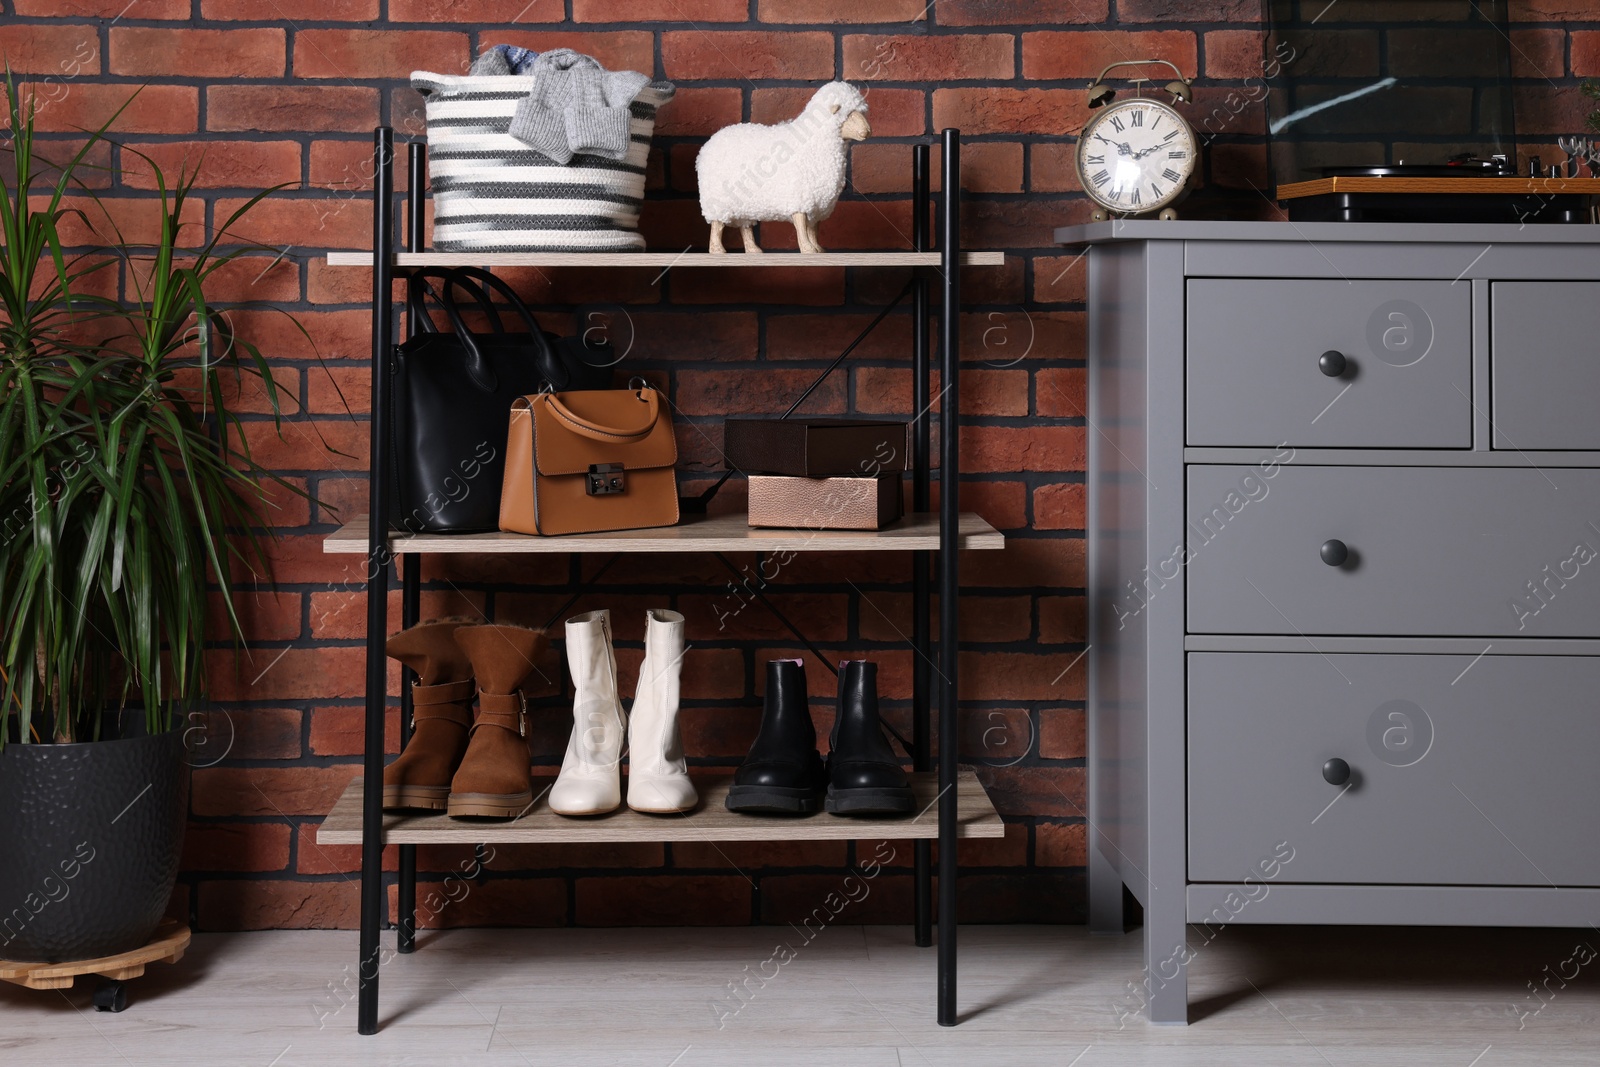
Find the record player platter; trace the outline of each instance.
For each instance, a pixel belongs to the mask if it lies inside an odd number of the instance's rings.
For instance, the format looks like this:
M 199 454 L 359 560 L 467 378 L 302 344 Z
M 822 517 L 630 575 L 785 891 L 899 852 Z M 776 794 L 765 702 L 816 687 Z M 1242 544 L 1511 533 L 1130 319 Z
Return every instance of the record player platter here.
M 1472 177 L 1515 177 L 1514 170 L 1503 160 L 1494 159 L 1488 160 L 1475 159 L 1444 164 L 1414 164 L 1344 165 L 1320 167 L 1320 172 L 1324 178 L 1345 177 L 1463 178 Z

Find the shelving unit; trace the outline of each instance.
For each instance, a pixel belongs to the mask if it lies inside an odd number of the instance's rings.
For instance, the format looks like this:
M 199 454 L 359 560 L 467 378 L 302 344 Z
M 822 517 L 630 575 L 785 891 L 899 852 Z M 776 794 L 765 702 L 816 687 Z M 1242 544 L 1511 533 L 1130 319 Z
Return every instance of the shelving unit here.
M 331 254 L 328 265 L 373 268 L 370 515 L 388 515 L 392 473 L 387 416 L 391 385 L 387 369 L 395 333 L 394 280 L 418 266 L 719 268 L 894 266 L 916 268 L 910 287 L 913 315 L 912 514 L 880 531 L 752 530 L 741 516 L 688 515 L 675 527 L 544 538 L 502 533 L 443 535 L 385 531 L 360 516 L 324 539 L 324 552 L 368 555 L 364 772 L 346 789 L 318 831 L 319 843 L 362 845 L 358 1032 L 372 1035 L 378 1028 L 379 937 L 386 910 L 381 856 L 386 843 L 400 845 L 398 951 L 415 950 L 416 845 L 433 843 L 778 840 L 889 838 L 914 840 L 916 944 L 933 945 L 934 907 L 930 840 L 938 839 L 938 1023 L 956 1023 L 956 841 L 963 837 L 1003 837 L 1004 826 L 974 774 L 957 770 L 959 549 L 1002 549 L 1005 539 L 979 516 L 958 512 L 960 266 L 1001 266 L 1003 253 L 960 251 L 960 131 L 942 132 L 942 188 L 938 248 L 930 238 L 930 145 L 913 147 L 913 251 L 821 253 L 441 253 L 424 251 L 425 168 L 422 145 L 410 145 L 406 251 L 396 248 L 393 130 L 375 130 L 374 250 Z M 911 553 L 914 661 L 911 752 L 919 811 L 911 817 L 854 820 L 821 813 L 801 818 L 737 815 L 723 809 L 726 776 L 703 779 L 700 806 L 685 815 L 647 815 L 626 810 L 596 818 L 567 820 L 539 803 L 520 819 L 503 822 L 457 821 L 441 815 L 386 815 L 382 810 L 387 668 L 384 651 L 390 568 L 399 560 L 403 627 L 419 621 L 422 554 L 450 553 L 887 552 Z M 930 514 L 933 337 L 940 353 L 940 509 Z M 402 746 L 409 741 L 410 685 L 401 693 Z M 938 767 L 932 757 L 932 707 L 940 707 Z M 931 630 L 933 573 L 940 593 L 937 643 Z M 936 331 L 931 331 L 933 286 L 941 295 Z

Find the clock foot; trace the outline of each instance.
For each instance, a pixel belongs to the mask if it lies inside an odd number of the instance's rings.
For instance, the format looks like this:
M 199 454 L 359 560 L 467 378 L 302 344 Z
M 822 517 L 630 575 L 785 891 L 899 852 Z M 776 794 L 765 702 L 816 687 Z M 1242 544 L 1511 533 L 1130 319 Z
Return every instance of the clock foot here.
M 1110 216 L 1105 210 L 1097 208 L 1091 212 L 1090 220 L 1093 222 L 1101 222 L 1108 221 Z
M 1165 221 L 1169 221 L 1178 219 L 1178 213 L 1171 208 L 1165 208 L 1159 212 L 1158 219 Z

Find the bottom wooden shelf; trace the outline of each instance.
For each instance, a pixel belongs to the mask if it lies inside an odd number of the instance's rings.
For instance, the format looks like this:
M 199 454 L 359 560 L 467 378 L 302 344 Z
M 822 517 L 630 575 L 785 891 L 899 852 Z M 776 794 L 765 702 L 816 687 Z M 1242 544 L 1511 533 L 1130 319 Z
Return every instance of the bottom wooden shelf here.
M 937 775 L 928 772 L 911 775 L 919 810 L 912 815 L 893 818 L 845 818 L 821 812 L 802 816 L 749 815 L 730 812 L 723 806 L 731 776 L 695 777 L 701 801 L 694 812 L 656 816 L 623 808 L 604 816 L 575 818 L 552 813 L 543 799 L 554 779 L 535 779 L 536 804 L 528 814 L 510 821 L 452 819 L 443 813 L 383 815 L 385 844 L 510 843 L 652 841 L 749 841 L 845 839 L 937 839 Z M 1004 824 L 974 772 L 960 771 L 957 778 L 958 838 L 1003 838 Z M 361 844 L 362 778 L 352 780 L 317 831 L 318 844 Z

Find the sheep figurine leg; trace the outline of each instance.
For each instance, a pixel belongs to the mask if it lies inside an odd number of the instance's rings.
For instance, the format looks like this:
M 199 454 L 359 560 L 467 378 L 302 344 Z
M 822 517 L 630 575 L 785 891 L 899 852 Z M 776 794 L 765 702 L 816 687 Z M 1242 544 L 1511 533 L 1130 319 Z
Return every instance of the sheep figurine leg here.
M 753 232 L 756 222 L 788 220 L 795 226 L 797 245 L 801 253 L 821 253 L 817 224 L 831 215 L 845 184 L 849 143 L 870 137 L 866 99 L 848 83 L 836 82 L 821 87 L 796 119 L 774 125 L 747 123 L 726 127 L 707 140 L 696 160 L 702 214 L 712 228 L 708 248 L 713 253 L 725 253 L 724 232 L 730 225 L 740 228 L 745 252 L 761 253 Z
M 753 223 L 747 222 L 736 223 L 741 233 L 744 251 L 754 253 L 759 253 L 763 251 L 756 242 Z M 726 223 L 713 221 L 711 225 L 712 229 L 709 242 L 708 251 L 713 254 L 723 254 L 727 252 L 722 239 Z
M 798 248 L 803 253 L 812 253 L 824 251 L 816 238 L 816 223 L 803 212 L 794 212 L 791 220 L 795 226 Z

